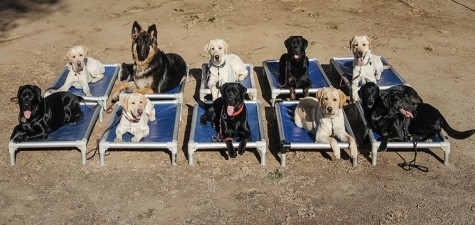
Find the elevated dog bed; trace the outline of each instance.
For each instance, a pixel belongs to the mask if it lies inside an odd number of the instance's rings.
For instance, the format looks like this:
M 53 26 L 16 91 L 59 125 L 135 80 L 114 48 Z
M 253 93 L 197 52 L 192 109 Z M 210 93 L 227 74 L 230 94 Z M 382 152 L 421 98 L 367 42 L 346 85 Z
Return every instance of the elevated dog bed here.
M 262 63 L 266 77 L 267 77 L 271 91 L 272 98 L 271 102 L 274 106 L 277 97 L 281 95 L 290 95 L 290 90 L 286 88 L 279 88 L 280 84 L 278 80 L 279 74 L 279 60 L 267 60 Z M 309 79 L 311 83 L 311 86 L 308 93 L 316 93 L 320 89 L 326 87 L 330 87 L 331 84 L 322 67 L 317 59 L 309 59 L 309 66 L 308 71 L 309 75 Z M 296 89 L 296 94 L 303 94 L 303 89 Z
M 249 73 L 249 75 L 244 80 L 240 82 L 243 86 L 247 88 L 247 92 L 251 100 L 257 100 L 257 90 L 255 86 L 255 83 L 253 73 L 253 65 L 251 64 L 246 64 L 246 67 Z M 202 65 L 202 73 L 200 91 L 200 99 L 204 101 L 207 95 L 211 96 L 211 92 L 208 86 L 207 87 L 208 81 L 208 74 L 209 68 L 207 63 L 203 64 Z
M 102 110 L 101 106 L 96 103 L 89 102 L 87 103 L 81 103 L 80 107 L 82 112 L 84 113 L 84 116 L 74 124 L 68 124 L 49 134 L 47 139 L 43 140 L 33 140 L 17 143 L 10 141 L 9 144 L 9 150 L 11 162 L 11 166 L 16 164 L 15 155 L 19 148 L 27 149 L 62 148 L 77 148 L 81 151 L 82 159 L 82 164 L 86 164 L 87 144 L 95 124 L 99 115 Z
M 72 86 L 68 91 L 76 95 L 81 96 L 87 101 L 91 101 L 98 102 L 105 111 L 106 108 L 108 97 L 113 87 L 115 81 L 117 77 L 120 70 L 120 65 L 114 64 L 105 64 L 104 66 L 105 68 L 104 77 L 96 83 L 89 83 L 89 85 L 92 96 L 87 96 L 83 93 L 82 89 L 77 89 Z M 68 68 L 65 66 L 57 78 L 53 83 L 52 88 L 57 89 L 61 87 L 64 83 L 66 79 L 69 72 Z M 100 114 L 100 121 L 102 121 L 102 111 Z
M 315 136 L 309 133 L 304 129 L 296 126 L 294 119 L 294 113 L 295 109 L 298 104 L 298 101 L 284 101 L 282 102 L 277 102 L 275 106 L 280 141 L 281 161 L 281 165 L 284 166 L 286 165 L 286 154 L 289 150 L 293 149 L 312 150 L 331 150 L 330 144 L 324 143 L 315 143 Z M 349 134 L 354 137 L 354 135 L 349 123 L 345 113 L 343 112 L 345 123 L 345 128 L 348 133 Z M 340 149 L 349 149 L 349 142 L 338 142 Z M 357 165 L 357 159 L 353 159 L 353 165 Z
M 110 122 L 108 126 L 109 130 L 105 133 L 100 142 L 99 146 L 100 164 L 104 166 L 105 160 L 105 151 L 113 149 L 131 150 L 158 149 L 168 149 L 171 153 L 171 159 L 172 165 L 176 165 L 177 145 L 177 138 L 181 113 L 181 103 L 176 100 L 163 100 L 159 101 L 152 101 L 156 114 L 156 120 L 148 123 L 150 130 L 149 135 L 138 142 L 131 142 L 132 135 L 128 133 L 123 134 L 123 140 L 119 143 L 113 142 L 116 136 L 115 132 L 122 114 L 122 107 L 118 104 L 115 105 Z
M 381 141 L 381 135 L 377 132 L 373 131 L 366 120 L 362 106 L 359 102 L 357 106 L 357 108 L 360 116 L 366 128 L 365 134 L 369 139 L 371 143 L 372 160 L 372 164 L 374 167 L 377 163 L 377 159 L 378 149 L 380 145 Z M 450 144 L 446 137 L 440 133 L 431 140 L 424 142 L 418 142 L 416 148 L 441 148 L 444 152 L 444 165 L 448 165 L 449 160 L 450 148 Z M 414 149 L 414 142 L 388 142 L 387 149 Z
M 227 149 L 225 142 L 216 142 L 212 141 L 212 136 L 216 135 L 216 131 L 212 128 L 211 123 L 208 122 L 207 126 L 201 126 L 200 121 L 201 116 L 206 111 L 195 102 L 192 118 L 190 138 L 188 145 L 188 159 L 189 165 L 193 165 L 193 155 L 196 150 L 201 149 Z M 261 165 L 265 165 L 266 143 L 263 128 L 263 122 L 261 114 L 261 107 L 259 101 L 245 101 L 246 107 L 248 111 L 248 121 L 251 132 L 251 140 L 246 144 L 246 149 L 255 148 L 261 152 Z M 239 144 L 237 141 L 233 143 L 234 148 L 237 148 Z
M 183 98 L 185 86 L 188 79 L 189 73 L 189 68 L 187 64 L 186 70 L 186 74 L 183 79 L 181 83 L 176 87 L 166 92 L 162 93 L 150 94 L 146 94 L 146 98 L 147 97 L 152 100 L 171 100 L 176 99 L 179 103 L 183 103 Z
M 334 57 L 330 59 L 331 69 L 332 67 L 332 73 L 337 72 L 341 78 L 343 82 L 348 88 L 350 93 L 352 93 L 351 86 L 351 82 L 353 78 L 353 63 L 354 57 L 348 57 L 342 58 L 338 57 Z M 384 66 L 390 66 L 390 69 L 384 69 L 381 75 L 381 79 L 377 81 L 377 85 L 382 89 L 386 89 L 393 86 L 397 85 L 406 84 L 406 81 L 402 77 L 389 63 L 383 56 L 381 59 Z M 360 88 L 361 84 L 357 87 Z M 344 84 L 339 84 L 342 86 Z

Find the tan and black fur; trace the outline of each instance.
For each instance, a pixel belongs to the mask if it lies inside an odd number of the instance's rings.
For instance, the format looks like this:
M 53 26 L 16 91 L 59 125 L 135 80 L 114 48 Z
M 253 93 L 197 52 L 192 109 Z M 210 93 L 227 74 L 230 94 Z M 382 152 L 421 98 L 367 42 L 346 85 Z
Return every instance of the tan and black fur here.
M 134 60 L 132 81 L 121 83 L 119 87 L 112 97 L 112 101 L 117 101 L 120 93 L 121 92 L 126 90 L 131 92 L 143 94 L 164 93 L 180 85 L 187 73 L 187 66 L 185 61 L 180 55 L 173 53 L 168 53 L 166 54 L 158 48 L 157 35 L 157 30 L 155 24 L 151 25 L 147 30 L 143 30 L 136 20 L 133 24 L 131 33 L 132 41 L 131 49 L 133 60 Z

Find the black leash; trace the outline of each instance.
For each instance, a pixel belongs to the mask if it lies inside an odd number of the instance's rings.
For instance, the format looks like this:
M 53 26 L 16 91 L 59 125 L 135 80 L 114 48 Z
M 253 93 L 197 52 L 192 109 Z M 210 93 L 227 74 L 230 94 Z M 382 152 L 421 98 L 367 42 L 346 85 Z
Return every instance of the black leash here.
M 417 152 L 417 145 L 418 141 L 415 137 L 412 141 L 415 152 L 414 158 L 412 161 L 408 162 L 406 162 L 404 158 L 397 152 L 396 153 L 402 158 L 404 162 L 403 163 L 399 163 L 398 166 L 407 171 L 409 171 L 415 168 L 423 172 L 427 172 L 429 171 L 428 167 L 416 164 Z
M 120 122 L 121 116 L 119 116 L 118 119 L 111 124 L 102 134 L 100 138 L 96 139 L 96 148 L 91 149 L 91 150 L 86 153 L 86 156 L 92 152 L 94 153 L 90 156 L 86 158 L 87 160 L 91 159 L 95 156 L 99 149 L 99 144 L 101 140 L 107 131 L 111 130 L 111 128 L 118 124 Z M 109 152 L 108 152 L 104 155 L 109 155 Z

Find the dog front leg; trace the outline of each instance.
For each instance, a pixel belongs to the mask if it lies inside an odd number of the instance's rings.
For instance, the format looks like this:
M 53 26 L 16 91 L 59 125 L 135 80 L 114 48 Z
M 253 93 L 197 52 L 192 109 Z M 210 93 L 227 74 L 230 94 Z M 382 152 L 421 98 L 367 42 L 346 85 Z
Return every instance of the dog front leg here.
M 114 103 L 119 100 L 119 97 L 120 93 L 126 90 L 128 90 L 136 88 L 135 83 L 132 81 L 128 82 L 122 83 L 119 84 L 117 89 L 116 90 L 111 96 L 111 101 Z
M 340 159 L 341 157 L 340 148 L 339 148 L 337 140 L 335 138 L 327 136 L 317 136 L 316 138 L 317 142 L 324 143 L 329 143 L 334 153 L 334 155 L 336 159 Z
M 346 133 L 337 135 L 340 140 L 344 142 L 348 142 L 349 143 L 350 153 L 351 158 L 355 159 L 356 157 L 357 159 L 357 154 L 358 154 L 356 142 L 354 138 L 350 135 L 345 132 Z
M 241 132 L 238 134 L 240 142 L 238 148 L 238 153 L 239 155 L 243 155 L 245 153 L 245 149 L 247 144 L 247 142 L 250 138 L 250 132 L 244 131 L 246 132 Z
M 153 94 L 154 92 L 151 88 L 147 87 L 145 88 L 137 89 L 133 92 L 135 93 L 144 94 L 142 95 L 149 94 Z
M 114 140 L 114 142 L 118 143 L 122 142 L 122 137 L 125 132 L 125 131 L 122 130 L 122 127 L 121 129 L 119 125 L 116 129 L 116 136 Z
M 83 91 L 86 96 L 92 96 L 92 93 L 91 92 L 88 84 L 87 81 L 83 81 L 85 82 L 81 82 L 81 84 Z

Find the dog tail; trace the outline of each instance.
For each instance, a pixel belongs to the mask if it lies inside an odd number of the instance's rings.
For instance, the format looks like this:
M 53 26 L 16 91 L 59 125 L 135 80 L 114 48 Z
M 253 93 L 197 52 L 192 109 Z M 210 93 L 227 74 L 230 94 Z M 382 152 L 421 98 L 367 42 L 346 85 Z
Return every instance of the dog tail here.
M 439 111 L 441 121 L 441 125 L 442 127 L 450 137 L 457 139 L 465 139 L 469 137 L 475 133 L 475 129 L 473 129 L 465 131 L 458 131 L 452 128 L 445 119 Z

